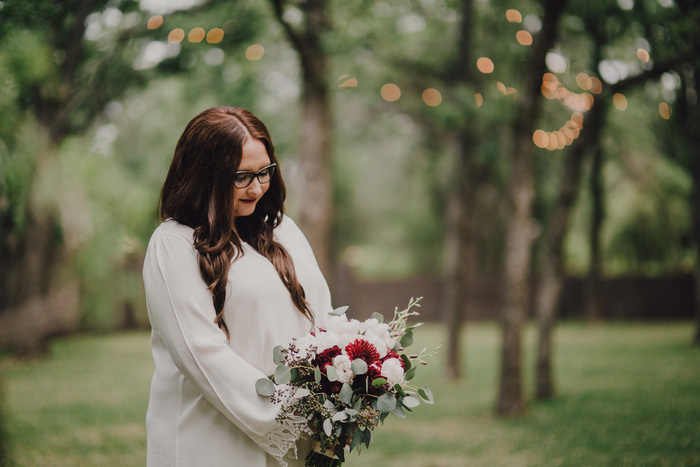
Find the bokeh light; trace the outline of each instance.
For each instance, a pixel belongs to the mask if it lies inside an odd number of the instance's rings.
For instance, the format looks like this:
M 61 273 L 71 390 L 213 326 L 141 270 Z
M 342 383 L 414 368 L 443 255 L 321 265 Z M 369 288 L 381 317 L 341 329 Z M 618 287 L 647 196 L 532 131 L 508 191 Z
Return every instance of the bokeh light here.
M 524 30 L 521 30 L 516 33 L 516 40 L 517 40 L 519 44 L 526 46 L 532 45 L 533 41 L 532 35 L 528 32 Z
M 664 102 L 661 102 L 659 106 L 659 113 L 662 118 L 668 120 L 670 119 L 672 111 L 668 103 Z
M 163 23 L 163 17 L 159 15 L 154 15 L 149 18 L 147 24 L 147 29 L 152 30 L 159 28 Z
M 188 37 L 188 41 L 192 43 L 198 43 L 204 40 L 206 34 L 204 29 L 200 27 L 195 27 L 189 32 Z
M 480 94 L 482 93 L 475 93 L 474 98 L 475 96 L 475 105 L 477 109 L 483 105 L 483 96 Z
M 386 101 L 391 102 L 395 102 L 400 98 L 401 94 L 400 88 L 396 85 L 392 83 L 387 83 L 381 87 L 380 92 L 381 97 Z
M 490 73 L 494 71 L 494 65 L 492 61 L 488 58 L 484 57 L 482 57 L 477 60 L 477 67 L 479 71 L 486 74 Z
M 602 87 L 602 82 L 596 77 L 590 77 L 591 81 L 591 84 L 590 91 L 595 94 L 600 94 L 602 91 L 603 85 Z
M 650 56 L 648 51 L 641 48 L 637 50 L 637 55 L 638 59 L 644 63 L 648 63 L 650 59 Z
M 547 134 L 547 133 L 540 129 L 537 129 L 533 134 L 533 141 L 536 146 L 540 148 L 546 148 L 548 144 L 549 138 Z
M 576 82 L 580 89 L 585 90 L 590 90 L 592 86 L 592 81 L 590 77 L 585 73 L 578 73 L 576 77 Z
M 260 60 L 263 57 L 265 52 L 263 46 L 259 44 L 253 44 L 246 49 L 245 56 L 247 60 L 254 61 Z
M 183 29 L 177 28 L 172 30 L 171 30 L 168 36 L 168 42 L 171 43 L 181 43 L 185 36 L 185 33 Z
M 429 89 L 424 90 L 422 94 L 422 99 L 428 106 L 435 107 L 441 104 L 442 100 L 441 93 L 437 89 L 431 88 L 427 88 Z
M 517 10 L 513 9 L 510 9 L 506 11 L 505 15 L 508 22 L 515 23 L 521 23 L 522 21 L 522 17 L 521 13 Z
M 623 94 L 617 93 L 616 92 L 613 96 L 613 104 L 618 110 L 622 111 L 626 110 L 628 104 L 626 98 Z
M 346 74 L 338 78 L 338 88 L 345 90 L 346 92 L 350 92 L 358 86 L 358 80 L 351 75 Z
M 224 33 L 223 29 L 219 28 L 212 28 L 207 34 L 206 38 L 206 42 L 214 44 L 219 43 L 223 40 L 224 34 Z

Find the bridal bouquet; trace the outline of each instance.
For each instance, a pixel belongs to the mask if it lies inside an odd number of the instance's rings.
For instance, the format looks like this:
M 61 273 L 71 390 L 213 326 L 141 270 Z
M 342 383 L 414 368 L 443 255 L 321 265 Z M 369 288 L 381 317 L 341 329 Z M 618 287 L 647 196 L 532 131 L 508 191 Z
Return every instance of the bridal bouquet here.
M 306 467 L 338 467 L 344 462 L 345 447 L 361 450 L 362 445 L 369 447 L 373 429 L 390 414 L 402 418 L 422 401 L 429 404 L 433 403 L 432 393 L 428 387 L 418 388 L 409 384 L 416 372 L 415 363 L 426 364 L 423 358 L 436 354 L 425 349 L 418 354 L 408 355 L 402 352 L 413 342 L 413 330 L 423 323 L 409 324 L 408 318 L 419 314 L 412 308 L 419 307 L 419 299 L 411 299 L 407 308 L 400 311 L 396 309 L 392 320 L 384 324 L 382 315 L 377 313 L 363 322 L 345 317 L 346 307 L 337 309 L 328 318 L 324 328 L 318 328 L 302 338 L 293 340 L 286 348 L 279 346 L 274 349 L 274 360 L 277 366 L 274 375 L 257 381 L 256 389 L 261 396 L 271 396 L 272 402 L 283 404 L 278 420 L 301 416 L 308 419 L 312 438 L 316 441 L 316 447 L 306 458 Z

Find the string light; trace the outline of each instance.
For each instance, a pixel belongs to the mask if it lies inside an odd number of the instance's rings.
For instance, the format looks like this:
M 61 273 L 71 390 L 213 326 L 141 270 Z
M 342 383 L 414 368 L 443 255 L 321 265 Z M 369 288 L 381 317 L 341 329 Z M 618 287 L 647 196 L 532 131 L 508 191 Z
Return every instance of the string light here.
M 395 102 L 400 98 L 401 94 L 400 88 L 396 85 L 392 83 L 388 83 L 383 85 L 380 90 L 380 94 L 383 99 L 388 102 Z
M 426 105 L 433 107 L 440 105 L 442 101 L 442 97 L 440 92 L 436 89 L 432 88 L 427 88 L 429 89 L 424 90 L 422 94 L 422 98 Z
M 482 57 L 477 60 L 477 67 L 479 71 L 485 74 L 488 74 L 494 71 L 494 65 L 492 61 L 488 58 L 484 57 Z
M 176 29 L 171 30 L 168 36 L 168 42 L 171 43 L 181 43 L 185 36 L 185 31 L 179 28 L 174 28 Z
M 163 23 L 163 17 L 159 15 L 154 15 L 149 18 L 147 24 L 147 29 L 152 30 L 159 28 Z
M 206 42 L 214 44 L 219 43 L 223 40 L 224 34 L 224 33 L 223 29 L 219 28 L 212 28 L 207 34 L 206 38 Z
M 623 94 L 619 93 L 615 93 L 613 96 L 613 104 L 618 110 L 622 111 L 626 110 L 628 104 L 626 98 Z
M 510 9 L 506 11 L 505 15 L 508 22 L 513 23 L 521 23 L 522 21 L 522 17 L 521 13 L 517 10 L 513 9 Z
M 527 31 L 523 30 L 521 30 L 516 33 L 516 39 L 518 43 L 524 46 L 528 46 L 532 45 L 533 41 L 532 35 Z
M 261 59 L 264 55 L 265 51 L 263 46 L 259 44 L 253 44 L 246 49 L 245 55 L 246 59 L 252 61 L 256 61 Z
M 662 101 L 659 105 L 659 113 L 662 118 L 666 120 L 669 120 L 671 116 L 672 112 L 670 107 L 668 103 Z
M 204 29 L 200 27 L 195 27 L 189 32 L 188 37 L 188 41 L 192 43 L 198 43 L 205 39 L 205 34 L 206 34 Z

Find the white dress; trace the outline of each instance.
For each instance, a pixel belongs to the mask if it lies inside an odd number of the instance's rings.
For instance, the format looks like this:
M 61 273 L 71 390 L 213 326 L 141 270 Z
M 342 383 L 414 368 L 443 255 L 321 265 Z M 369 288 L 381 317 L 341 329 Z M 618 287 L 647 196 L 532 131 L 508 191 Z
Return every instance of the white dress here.
M 273 349 L 307 333 L 311 328 L 311 322 L 298 311 L 272 264 L 247 244 L 243 243 L 244 255 L 233 262 L 230 268 L 224 318 L 230 332 L 230 341 L 214 322 L 215 314 L 211 295 L 200 275 L 196 251 L 193 246 L 193 229 L 168 219 L 156 229 L 148 245 L 143 273 L 149 317 L 152 328 L 151 342 L 155 367 L 146 419 L 147 435 L 147 463 L 148 467 L 173 466 L 244 466 L 303 465 L 304 458 L 311 448 L 311 441 L 297 443 L 298 459 L 294 460 L 294 440 L 305 422 L 301 420 L 281 425 L 274 420 L 280 408 L 255 392 L 255 381 L 274 372 Z M 294 222 L 285 216 L 274 232 L 275 238 L 291 255 L 299 281 L 319 325 L 332 308 L 329 290 L 306 239 Z

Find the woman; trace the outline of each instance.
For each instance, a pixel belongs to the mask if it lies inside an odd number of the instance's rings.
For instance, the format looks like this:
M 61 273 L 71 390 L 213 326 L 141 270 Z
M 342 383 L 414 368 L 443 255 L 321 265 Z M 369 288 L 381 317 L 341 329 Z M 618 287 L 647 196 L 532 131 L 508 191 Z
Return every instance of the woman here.
M 306 239 L 292 220 L 284 215 L 285 187 L 279 171 L 272 141 L 265 125 L 247 110 L 230 107 L 218 107 L 201 112 L 187 126 L 178 143 L 159 200 L 160 225 L 153 234 L 146 254 L 143 275 L 152 334 L 152 349 L 155 366 L 146 421 L 149 466 L 266 466 L 302 462 L 312 443 L 294 446 L 298 434 L 306 429 L 306 421 L 301 419 L 280 424 L 274 420 L 280 408 L 256 393 L 255 381 L 274 372 L 273 349 L 305 334 L 331 310 L 329 290 Z M 291 460 L 298 446 L 298 461 Z

